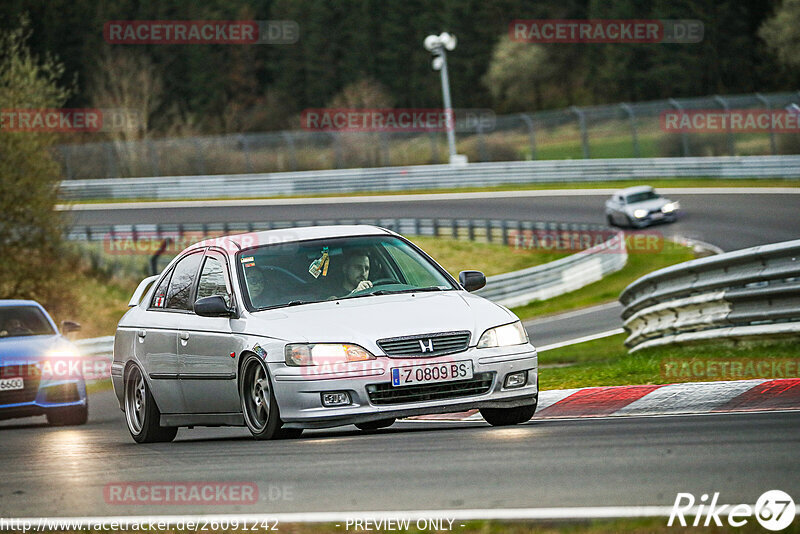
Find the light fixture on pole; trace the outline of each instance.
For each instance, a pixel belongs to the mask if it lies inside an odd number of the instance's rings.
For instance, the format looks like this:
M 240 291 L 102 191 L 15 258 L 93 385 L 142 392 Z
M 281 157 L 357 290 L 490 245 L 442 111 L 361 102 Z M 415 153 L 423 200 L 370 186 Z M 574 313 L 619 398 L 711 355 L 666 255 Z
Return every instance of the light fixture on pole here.
M 447 133 L 449 152 L 449 160 L 451 164 L 462 164 L 467 162 L 466 155 L 457 155 L 455 143 L 455 129 L 453 111 L 451 102 L 447 64 L 446 51 L 451 51 L 455 49 L 457 41 L 455 36 L 446 32 L 444 32 L 439 35 L 430 35 L 425 38 L 424 43 L 424 48 L 433 54 L 432 66 L 434 70 L 440 71 L 442 87 L 444 108 L 447 127 Z

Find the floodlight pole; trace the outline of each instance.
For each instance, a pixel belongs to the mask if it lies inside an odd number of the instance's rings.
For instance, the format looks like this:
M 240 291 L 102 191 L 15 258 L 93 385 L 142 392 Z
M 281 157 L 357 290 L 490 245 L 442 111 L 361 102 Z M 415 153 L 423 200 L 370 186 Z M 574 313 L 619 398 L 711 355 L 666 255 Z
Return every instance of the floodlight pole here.
M 456 153 L 454 118 L 453 113 L 450 92 L 446 53 L 444 47 L 440 46 L 437 51 L 442 59 L 442 65 L 440 71 L 443 96 L 443 101 L 446 117 L 448 146 L 449 148 L 450 161 L 452 162 Z

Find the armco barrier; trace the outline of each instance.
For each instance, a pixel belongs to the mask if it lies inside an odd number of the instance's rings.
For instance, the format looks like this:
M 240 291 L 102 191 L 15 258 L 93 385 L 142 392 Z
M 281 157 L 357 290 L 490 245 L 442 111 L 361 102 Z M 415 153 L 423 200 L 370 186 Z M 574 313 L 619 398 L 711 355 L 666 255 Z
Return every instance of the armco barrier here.
M 647 347 L 676 343 L 688 343 L 721 338 L 737 340 L 746 338 L 800 336 L 800 240 L 785 242 L 749 248 L 691 261 L 662 269 L 644 276 L 627 287 L 619 297 L 624 307 L 622 317 L 629 336 L 625 343 L 632 351 Z
M 432 165 L 253 174 L 66 180 L 61 183 L 60 197 L 67 201 L 102 199 L 131 199 L 236 198 L 307 194 L 392 191 L 470 187 L 547 182 L 638 180 L 661 178 L 686 178 L 699 177 L 727 179 L 752 178 L 758 179 L 779 178 L 800 179 L 800 156 L 747 156 L 740 157 L 633 158 L 499 162 L 459 165 Z

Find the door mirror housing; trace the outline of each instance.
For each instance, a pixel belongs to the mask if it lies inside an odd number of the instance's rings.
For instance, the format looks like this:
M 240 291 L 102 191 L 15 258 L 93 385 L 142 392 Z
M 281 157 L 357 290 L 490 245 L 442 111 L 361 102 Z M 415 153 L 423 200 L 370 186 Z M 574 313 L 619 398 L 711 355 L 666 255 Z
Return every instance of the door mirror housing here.
M 235 310 L 227 305 L 223 297 L 218 295 L 210 296 L 198 299 L 194 304 L 194 311 L 197 315 L 205 317 L 231 317 L 235 315 Z
M 81 327 L 79 323 L 72 321 L 64 320 L 61 324 L 61 330 L 64 335 L 79 331 L 80 331 Z
M 459 282 L 468 292 L 472 292 L 482 288 L 486 285 L 486 278 L 483 272 L 469 270 L 459 272 Z

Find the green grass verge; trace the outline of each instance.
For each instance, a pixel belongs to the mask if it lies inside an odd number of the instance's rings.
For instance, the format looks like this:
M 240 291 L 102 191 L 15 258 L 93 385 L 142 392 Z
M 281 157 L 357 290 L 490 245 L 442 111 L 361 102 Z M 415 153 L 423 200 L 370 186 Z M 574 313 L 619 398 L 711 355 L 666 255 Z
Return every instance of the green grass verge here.
M 447 193 L 538 190 L 571 189 L 617 189 L 645 183 L 657 188 L 684 187 L 800 187 L 800 181 L 791 179 L 725 179 L 703 178 L 682 178 L 676 179 L 619 180 L 604 182 L 552 182 L 513 184 L 502 184 L 494 186 L 453 188 L 427 188 L 399 191 L 361 191 L 342 193 L 325 193 L 301 195 L 274 195 L 263 197 L 230 197 L 204 198 L 200 200 L 252 200 L 256 198 L 312 198 L 376 196 L 387 195 L 391 196 L 400 195 Z M 64 202 L 65 205 L 74 204 L 121 203 L 144 202 L 163 202 L 163 199 L 143 198 L 139 199 L 95 199 L 82 201 Z M 187 197 L 178 199 L 170 199 L 170 201 L 189 201 L 198 199 Z
M 583 387 L 641 384 L 657 384 L 764 378 L 800 378 L 800 344 L 795 340 L 769 342 L 753 342 L 735 346 L 719 342 L 688 346 L 668 346 L 643 349 L 631 354 L 623 344 L 626 334 L 621 334 L 601 339 L 560 348 L 540 353 L 539 364 L 545 366 L 540 372 L 540 385 L 543 390 L 565 389 Z M 553 364 L 573 364 L 568 366 L 547 368 Z M 773 362 L 783 364 L 776 368 L 772 366 Z M 762 360 L 768 364 L 758 366 Z M 734 362 L 742 365 L 733 366 Z
M 549 300 L 533 302 L 527 305 L 511 309 L 523 320 L 528 318 L 566 311 L 609 302 L 617 299 L 622 290 L 635 280 L 652 271 L 675 264 L 691 260 L 695 257 L 690 248 L 678 245 L 670 241 L 664 240 L 664 247 L 659 253 L 637 252 L 628 254 L 628 262 L 621 270 L 606 276 L 601 280 L 569 293 Z

